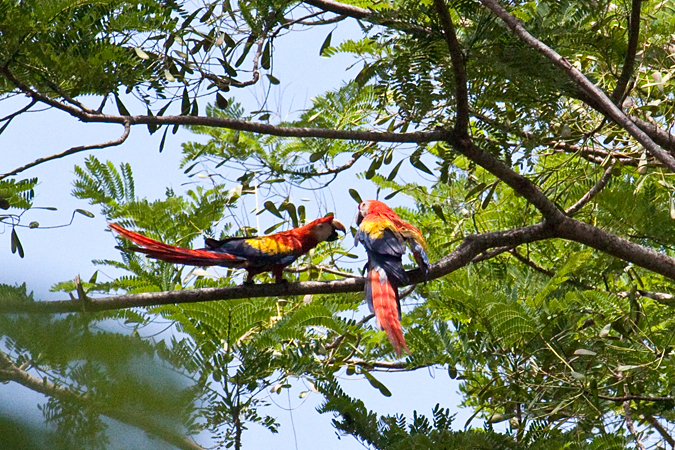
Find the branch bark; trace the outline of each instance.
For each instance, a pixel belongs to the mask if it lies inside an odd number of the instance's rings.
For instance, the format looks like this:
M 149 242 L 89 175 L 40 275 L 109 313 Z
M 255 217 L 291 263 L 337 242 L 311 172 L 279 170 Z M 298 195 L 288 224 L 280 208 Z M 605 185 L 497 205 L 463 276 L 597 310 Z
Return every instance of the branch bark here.
M 68 156 L 79 152 L 110 147 L 117 146 L 125 142 L 130 133 L 130 124 L 127 122 L 123 122 L 124 130 L 121 136 L 117 139 L 102 143 L 73 147 L 60 153 L 55 154 L 47 157 L 39 158 L 25 165 L 4 174 L 0 175 L 0 180 L 10 176 L 12 176 L 43 163 Z
M 295 283 L 244 285 L 220 288 L 209 288 L 162 292 L 135 294 L 96 298 L 87 297 L 86 311 L 100 311 L 139 307 L 144 307 L 168 304 L 264 297 L 283 297 L 296 295 L 342 293 L 363 291 L 366 279 L 359 277 L 332 281 L 310 281 Z M 538 224 L 510 230 L 467 236 L 461 244 L 450 254 L 430 266 L 427 277 L 418 269 L 408 272 L 410 284 L 422 283 L 448 274 L 472 262 L 475 256 L 490 248 L 505 245 L 513 246 L 553 237 L 553 229 L 544 222 Z M 82 312 L 84 304 L 81 300 L 67 300 L 36 302 L 0 302 L 0 313 L 57 313 Z
M 455 125 L 455 131 L 460 137 L 468 136 L 469 114 L 470 116 L 468 96 L 466 72 L 464 60 L 464 56 L 457 38 L 455 30 L 450 13 L 444 0 L 434 0 L 434 6 L 438 14 L 447 46 L 448 46 L 454 72 L 457 115 Z
M 342 130 L 319 128 L 285 127 L 234 119 L 197 116 L 153 116 L 143 115 L 129 116 L 105 114 L 94 112 L 88 112 L 70 104 L 66 104 L 35 91 L 15 77 L 7 67 L 0 66 L 0 72 L 21 91 L 35 100 L 65 112 L 77 118 L 86 123 L 114 123 L 134 125 L 176 125 L 205 126 L 251 132 L 275 136 L 286 137 L 338 139 L 373 142 L 418 143 L 447 140 L 452 138 L 452 132 L 442 129 L 405 133 L 353 130 Z
M 629 36 L 625 58 L 621 73 L 617 81 L 617 85 L 614 90 L 611 97 L 615 104 L 620 106 L 620 102 L 624 95 L 625 91 L 634 69 L 635 57 L 637 52 L 639 37 L 640 26 L 641 6 L 643 0 L 632 0 L 631 14 L 629 20 Z
M 646 450 L 643 442 L 642 442 L 638 433 L 634 426 L 631 415 L 630 404 L 630 400 L 623 401 L 624 416 L 627 428 L 634 438 L 635 438 L 637 447 L 641 450 Z
M 663 426 L 659 422 L 657 418 L 652 415 L 647 414 L 644 417 L 647 422 L 655 429 L 656 429 L 663 438 L 671 447 L 675 448 L 675 440 Z
M 675 159 L 672 155 L 661 148 L 643 131 L 620 110 L 607 96 L 603 91 L 592 83 L 566 59 L 534 37 L 505 9 L 495 0 L 481 0 L 479 1 L 501 19 L 525 44 L 539 52 L 567 74 L 578 87 L 590 97 L 599 109 L 616 123 L 622 127 L 641 144 L 657 159 L 675 173 Z

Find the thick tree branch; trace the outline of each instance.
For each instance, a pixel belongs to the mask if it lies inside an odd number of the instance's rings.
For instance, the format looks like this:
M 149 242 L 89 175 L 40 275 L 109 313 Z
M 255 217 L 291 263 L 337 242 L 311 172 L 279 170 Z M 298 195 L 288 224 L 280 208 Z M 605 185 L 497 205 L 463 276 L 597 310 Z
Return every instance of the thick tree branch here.
M 616 123 L 622 127 L 641 144 L 657 159 L 675 173 L 675 159 L 672 155 L 661 148 L 643 131 L 622 112 L 607 96 L 603 91 L 592 83 L 566 59 L 527 32 L 524 27 L 495 0 L 479 0 L 483 4 L 502 20 L 523 42 L 549 59 L 555 65 L 560 68 L 574 81 L 577 86 L 589 96 L 598 108 Z
M 568 216 L 572 217 L 578 213 L 583 207 L 605 187 L 611 177 L 613 169 L 614 169 L 615 163 L 613 163 L 606 168 L 604 172 L 600 178 L 592 188 L 581 198 L 573 205 L 566 210 L 565 212 Z
M 674 136 L 665 130 L 659 127 L 654 121 L 650 122 L 631 115 L 629 117 L 640 129 L 646 133 L 658 144 L 664 148 L 673 152 L 675 152 L 675 136 Z
M 457 38 L 454 26 L 448 9 L 445 0 L 434 0 L 434 6 L 438 14 L 447 46 L 448 46 L 453 68 L 455 83 L 455 91 L 457 107 L 457 115 L 455 125 L 455 132 L 460 136 L 468 136 L 469 113 L 469 108 L 467 84 L 464 56 Z
M 448 139 L 448 143 L 456 150 L 472 161 L 479 165 L 507 184 L 517 193 L 522 196 L 536 207 L 542 214 L 546 220 L 554 223 L 558 223 L 565 219 L 565 215 L 534 183 L 524 176 L 518 173 L 491 154 L 483 150 L 471 142 L 464 139 L 455 139 Z
M 243 285 L 220 288 L 208 288 L 163 292 L 132 294 L 99 298 L 88 298 L 86 305 L 87 311 L 99 311 L 138 307 L 144 307 L 168 304 L 264 297 L 284 297 L 295 295 L 343 293 L 363 291 L 366 279 L 359 277 L 332 281 L 310 281 L 294 283 Z M 408 272 L 410 284 L 417 284 L 446 275 L 470 263 L 476 255 L 490 248 L 505 245 L 513 246 L 553 237 L 553 230 L 547 223 L 540 223 L 535 225 L 503 231 L 467 236 L 461 244 L 451 253 L 430 266 L 428 276 L 424 276 L 419 269 Z M 56 313 L 79 312 L 83 310 L 83 303 L 79 300 L 62 300 L 38 302 L 0 302 L 0 313 Z
M 632 263 L 675 280 L 675 259 L 647 247 L 642 246 L 607 232 L 594 226 L 571 218 L 567 219 L 556 227 L 556 236 L 584 244 L 602 252 Z
M 373 12 L 370 10 L 350 5 L 331 0 L 304 0 L 303 3 L 310 5 L 325 11 L 358 19 L 364 19 Z
M 124 130 L 122 135 L 117 139 L 102 143 L 73 147 L 60 153 L 37 159 L 25 165 L 15 169 L 7 173 L 0 175 L 0 180 L 10 176 L 12 176 L 43 163 L 68 156 L 77 153 L 90 150 L 106 148 L 120 145 L 126 140 L 130 133 L 130 124 L 127 122 L 123 122 Z
M 675 448 L 675 440 L 663 426 L 659 422 L 657 418 L 652 415 L 648 414 L 644 416 L 645 420 L 655 429 L 656 429 L 663 438 L 671 447 Z
M 617 85 L 614 90 L 611 97 L 615 104 L 619 105 L 624 94 L 629 81 L 633 73 L 636 53 L 637 52 L 640 28 L 641 5 L 643 0 L 632 0 L 631 14 L 629 20 L 629 35 L 626 53 L 622 71 L 617 81 Z
M 74 404 L 86 409 L 92 409 L 98 413 L 118 421 L 143 430 L 183 450 L 203 450 L 203 448 L 190 439 L 149 419 L 144 416 L 130 412 L 105 408 L 92 407 L 91 399 L 84 398 L 76 392 L 62 386 L 52 383 L 46 379 L 38 379 L 15 365 L 6 354 L 0 351 L 0 381 L 12 381 L 41 394 Z

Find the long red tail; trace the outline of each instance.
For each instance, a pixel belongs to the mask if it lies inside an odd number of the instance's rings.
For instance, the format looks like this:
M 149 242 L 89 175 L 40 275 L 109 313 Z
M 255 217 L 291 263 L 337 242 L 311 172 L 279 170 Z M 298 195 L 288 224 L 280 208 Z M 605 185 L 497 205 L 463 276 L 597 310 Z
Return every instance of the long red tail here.
M 372 306 L 372 309 L 376 316 L 378 324 L 386 333 L 389 340 L 399 357 L 402 355 L 402 347 L 409 355 L 410 352 L 406 344 L 399 318 L 397 295 L 396 289 L 389 281 L 384 270 L 376 269 L 368 269 L 367 279 L 366 294 L 367 299 Z
M 109 223 L 108 226 L 113 230 L 126 239 L 140 246 L 141 247 L 133 247 L 132 250 L 146 254 L 151 257 L 172 263 L 200 266 L 210 266 L 219 265 L 227 267 L 240 267 L 247 260 L 226 253 L 196 249 L 190 249 L 168 245 L 147 237 L 135 232 L 130 231 L 114 223 Z

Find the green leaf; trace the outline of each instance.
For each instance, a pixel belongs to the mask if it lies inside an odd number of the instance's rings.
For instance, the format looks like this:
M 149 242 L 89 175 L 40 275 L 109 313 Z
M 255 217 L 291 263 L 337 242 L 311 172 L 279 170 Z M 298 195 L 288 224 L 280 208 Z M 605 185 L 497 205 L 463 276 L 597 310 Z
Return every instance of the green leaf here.
M 349 191 L 350 196 L 358 203 L 360 204 L 362 201 L 362 200 L 357 190 L 350 188 Z
M 268 74 L 266 75 L 268 79 L 272 85 L 279 85 L 280 83 L 280 81 L 275 77 L 270 74 Z
M 142 59 L 144 60 L 148 60 L 150 57 L 146 52 L 139 47 L 134 47 L 134 50 L 137 56 Z
M 166 127 L 159 145 L 159 153 L 162 153 L 165 144 L 167 133 L 169 129 L 170 128 Z
M 319 151 L 321 152 L 316 152 L 311 154 L 309 158 L 310 163 L 311 162 L 315 162 L 319 160 L 324 157 L 325 153 L 325 151 Z
M 94 218 L 95 216 L 94 214 L 89 211 L 82 209 L 75 209 L 74 212 L 75 212 L 90 218 Z
M 587 356 L 595 356 L 598 354 L 595 352 L 590 350 L 582 349 L 578 349 L 574 351 L 574 355 Z
M 227 108 L 228 104 L 228 100 L 223 97 L 220 93 L 216 93 L 216 104 L 219 108 L 224 110 Z
M 271 65 L 271 42 L 268 40 L 264 48 L 263 55 L 262 53 L 261 65 L 263 69 L 269 69 Z
M 432 209 L 437 216 L 444 222 L 447 223 L 447 220 L 444 214 L 443 210 L 441 206 L 437 204 L 433 204 L 432 207 Z
M 498 413 L 493 413 L 486 421 L 486 423 L 491 424 L 499 423 L 505 421 L 509 420 L 514 417 L 515 417 L 515 414 L 509 413 L 510 414 Z
M 390 397 L 392 395 L 388 388 L 365 369 L 361 368 L 362 373 L 374 388 L 378 389 L 382 395 L 386 397 Z
M 419 170 L 431 175 L 435 175 L 420 159 L 422 152 L 422 148 L 418 148 L 410 157 L 410 161 L 413 166 Z
M 270 212 L 281 219 L 283 219 L 283 215 L 280 213 L 275 204 L 271 201 L 266 201 L 264 204 L 264 209 Z
M 118 110 L 120 114 L 121 115 L 126 116 L 130 116 L 130 113 L 122 102 L 117 93 L 115 93 L 115 98 Z
M 320 56 L 324 57 L 326 56 L 325 51 L 329 48 L 331 44 L 331 40 L 333 31 L 331 31 L 327 36 L 324 41 L 320 49 Z
M 188 91 L 187 86 L 186 86 L 183 91 L 182 98 L 181 111 L 181 115 L 187 115 L 190 111 L 191 104 Z
M 13 254 L 17 252 L 17 250 L 19 255 L 22 259 L 24 256 L 24 251 L 22 245 L 16 232 L 15 228 L 12 228 L 11 237 L 11 250 Z
M 587 377 L 583 374 L 575 371 L 571 371 L 571 374 L 574 379 L 578 381 L 584 381 L 586 378 Z
M 387 179 L 387 181 L 393 181 L 397 175 L 398 172 L 404 161 L 405 160 L 401 160 L 392 170 L 388 176 Z

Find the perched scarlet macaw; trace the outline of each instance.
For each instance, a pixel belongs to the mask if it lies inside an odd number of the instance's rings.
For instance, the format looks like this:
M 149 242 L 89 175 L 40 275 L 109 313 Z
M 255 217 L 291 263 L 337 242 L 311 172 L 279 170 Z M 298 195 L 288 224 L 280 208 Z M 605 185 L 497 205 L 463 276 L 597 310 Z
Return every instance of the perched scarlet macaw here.
M 359 226 L 355 239 L 357 245 L 360 241 L 366 249 L 368 257 L 368 268 L 365 292 L 370 311 L 375 313 L 379 325 L 386 333 L 398 356 L 401 356 L 402 348 L 409 353 L 400 323 L 400 302 L 397 287 L 408 283 L 408 279 L 402 264 L 402 257 L 408 244 L 420 269 L 426 274 L 429 266 L 425 241 L 420 231 L 415 227 L 405 222 L 392 210 L 382 202 L 375 200 L 370 200 L 360 203 L 356 221 Z
M 246 269 L 248 273 L 246 283 L 252 283 L 253 276 L 270 270 L 278 283 L 283 282 L 283 269 L 323 241 L 333 241 L 338 238 L 336 230 L 345 231 L 344 225 L 330 216 L 326 216 L 301 227 L 278 233 L 257 237 L 235 237 L 222 240 L 205 238 L 206 249 L 188 249 L 165 244 L 128 230 L 114 223 L 109 223 L 110 228 L 141 247 L 131 247 L 131 250 L 144 253 L 154 258 L 173 263 L 201 266 L 220 266 Z

